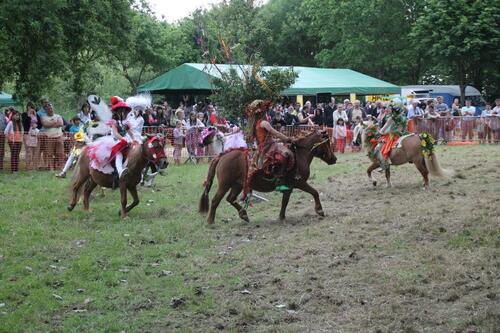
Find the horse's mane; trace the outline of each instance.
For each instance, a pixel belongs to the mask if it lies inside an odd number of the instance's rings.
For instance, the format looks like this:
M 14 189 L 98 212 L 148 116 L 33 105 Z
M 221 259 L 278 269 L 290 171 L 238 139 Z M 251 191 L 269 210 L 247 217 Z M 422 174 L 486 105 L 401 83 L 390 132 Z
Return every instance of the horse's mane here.
M 293 137 L 297 140 L 299 140 L 307 138 L 313 134 L 317 133 L 317 130 L 314 129 L 306 131 L 302 132 L 301 132 L 297 135 Z
M 144 144 L 134 144 L 129 151 L 128 156 L 128 165 L 129 169 L 132 169 L 136 167 L 136 166 L 143 157 L 143 148 Z

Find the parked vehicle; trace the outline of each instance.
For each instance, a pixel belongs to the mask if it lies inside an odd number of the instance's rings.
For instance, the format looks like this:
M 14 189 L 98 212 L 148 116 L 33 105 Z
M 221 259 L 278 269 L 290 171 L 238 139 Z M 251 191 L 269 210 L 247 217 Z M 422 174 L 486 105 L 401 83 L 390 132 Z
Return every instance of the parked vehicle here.
M 444 103 L 446 103 L 450 108 L 455 98 L 460 98 L 460 89 L 458 85 L 414 85 L 412 86 L 402 86 L 401 93 L 408 101 L 415 99 L 419 100 L 419 102 L 424 102 L 431 98 L 435 98 L 442 95 Z M 472 105 L 476 107 L 479 114 L 485 108 L 485 102 L 481 95 L 480 91 L 471 86 L 467 86 L 465 90 L 465 95 L 467 99 L 471 99 Z

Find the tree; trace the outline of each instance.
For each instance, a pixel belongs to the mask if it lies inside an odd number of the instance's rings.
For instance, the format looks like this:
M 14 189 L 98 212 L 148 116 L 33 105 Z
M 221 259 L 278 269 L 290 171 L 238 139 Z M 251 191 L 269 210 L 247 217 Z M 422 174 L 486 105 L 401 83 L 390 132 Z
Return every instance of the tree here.
M 64 49 L 64 30 L 60 22 L 59 13 L 65 5 L 65 1 L 27 1 L 3 0 L 0 4 L 0 42 L 2 53 L 0 64 L 0 80 L 10 80 L 15 81 L 16 97 L 39 98 L 46 87 L 51 85 L 54 77 L 65 71 L 66 61 L 66 53 Z
M 485 71 L 492 71 L 497 73 L 500 65 L 500 55 L 497 50 L 500 43 L 500 8 L 498 0 L 428 0 L 422 15 L 417 20 L 412 34 L 413 38 L 420 41 L 428 55 L 433 57 L 436 61 L 449 69 L 450 73 L 459 84 L 462 103 L 465 97 L 465 87 L 470 83 L 481 84 Z
M 263 45 L 262 56 L 266 64 L 275 64 L 291 66 L 316 66 L 315 56 L 320 50 L 320 46 L 318 42 L 318 36 L 310 33 L 311 27 L 311 19 L 301 5 L 304 0 L 271 0 L 260 9 L 259 15 L 262 19 L 263 23 L 270 32 L 269 37 L 266 41 L 266 45 Z
M 273 68 L 265 70 L 259 63 L 247 66 L 233 65 L 229 71 L 219 71 L 220 77 L 215 79 L 213 83 L 216 88 L 216 92 L 211 96 L 212 100 L 216 102 L 219 107 L 222 115 L 234 121 L 240 119 L 244 116 L 246 107 L 254 100 L 258 99 L 276 101 L 280 99 L 280 93 L 292 85 L 295 81 L 298 75 L 291 69 L 285 69 Z
M 306 0 L 301 4 L 301 9 L 311 21 L 311 27 L 308 32 L 317 37 L 321 50 L 315 57 L 318 64 L 325 67 L 347 67 L 382 79 L 401 84 L 416 83 L 420 78 L 423 72 L 424 60 L 422 56 L 408 38 L 411 29 L 423 4 L 423 0 L 376 0 L 372 1 L 358 0 L 345 1 L 339 0 Z

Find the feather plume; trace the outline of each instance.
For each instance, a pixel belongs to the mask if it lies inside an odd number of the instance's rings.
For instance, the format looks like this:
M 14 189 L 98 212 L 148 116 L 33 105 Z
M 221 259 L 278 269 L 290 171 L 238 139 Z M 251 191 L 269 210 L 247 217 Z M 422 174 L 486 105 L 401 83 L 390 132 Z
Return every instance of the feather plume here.
M 109 108 L 108 106 L 99 96 L 95 95 L 92 95 L 88 96 L 88 102 L 92 110 L 95 111 L 100 120 L 103 124 L 106 124 L 112 117 L 112 113 Z
M 132 96 L 126 99 L 126 103 L 133 109 L 131 110 L 143 111 L 147 108 L 151 106 L 152 102 L 152 98 L 150 94 L 148 93 L 143 93 L 133 96 Z

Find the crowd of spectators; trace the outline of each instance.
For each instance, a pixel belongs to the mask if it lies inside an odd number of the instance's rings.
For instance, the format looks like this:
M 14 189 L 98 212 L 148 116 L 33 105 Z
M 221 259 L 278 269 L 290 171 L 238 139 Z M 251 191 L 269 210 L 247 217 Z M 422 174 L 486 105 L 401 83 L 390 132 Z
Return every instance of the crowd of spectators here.
M 58 114 L 48 99 L 42 99 L 38 107 L 32 102 L 28 102 L 22 113 L 12 107 L 6 108 L 0 115 L 0 171 L 4 168 L 4 155 L 6 146 L 10 147 L 11 163 L 11 171 L 19 170 L 19 155 L 24 145 L 26 169 L 56 170 L 61 168 L 72 143 L 65 139 L 87 126 L 95 116 L 88 104 L 84 103 L 76 114 L 68 121 Z M 348 98 L 338 104 L 333 96 L 329 103 L 317 103 L 314 107 L 310 100 L 303 103 L 278 103 L 268 110 L 268 118 L 272 125 L 279 130 L 285 131 L 288 126 L 320 126 L 328 128 L 335 143 L 335 150 L 342 153 L 348 144 L 353 152 L 360 149 L 360 129 L 363 121 L 371 120 L 377 122 L 382 122 L 392 104 L 380 101 L 362 103 L 358 100 L 351 102 Z M 424 101 L 412 100 L 403 106 L 405 115 L 409 121 L 407 129 L 411 132 L 427 131 L 436 139 L 445 144 L 451 139 L 478 140 L 483 143 L 500 143 L 500 98 L 496 100 L 494 106 L 487 104 L 483 111 L 471 105 L 471 100 L 466 100 L 463 107 L 456 98 L 450 108 L 441 97 Z M 155 131 L 158 127 L 168 129 L 173 134 L 171 140 L 174 149 L 174 161 L 180 163 L 181 150 L 186 147 L 190 156 L 201 157 L 207 155 L 207 150 L 198 144 L 201 131 L 208 126 L 223 128 L 229 126 L 229 121 L 219 116 L 217 105 L 199 102 L 191 104 L 187 103 L 188 99 L 184 98 L 175 109 L 166 101 L 161 104 L 156 104 L 139 115 L 144 119 L 145 131 Z

